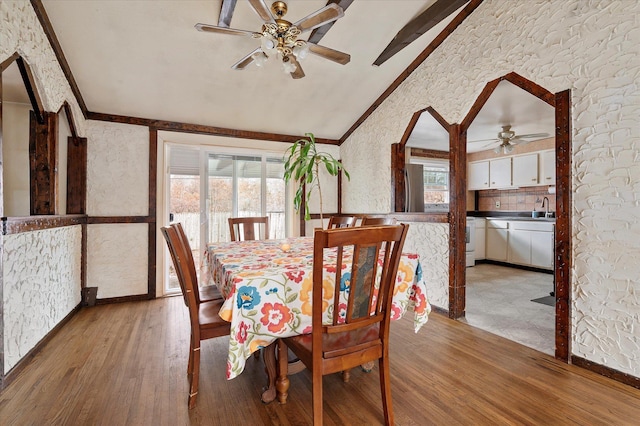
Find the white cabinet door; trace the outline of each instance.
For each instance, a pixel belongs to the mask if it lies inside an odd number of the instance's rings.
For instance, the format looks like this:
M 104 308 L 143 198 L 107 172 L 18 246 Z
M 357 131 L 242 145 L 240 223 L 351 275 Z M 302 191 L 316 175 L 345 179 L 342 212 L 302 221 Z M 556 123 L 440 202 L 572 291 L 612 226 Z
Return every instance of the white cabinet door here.
M 486 232 L 486 258 L 489 259 L 499 261 L 507 261 L 507 244 L 508 230 L 505 228 L 496 228 L 488 226 Z
M 513 169 L 512 180 L 514 186 L 534 186 L 539 184 L 538 177 L 538 156 L 537 152 L 532 154 L 513 156 Z
M 486 230 L 485 224 L 485 220 L 480 218 L 475 219 L 476 228 L 475 237 L 476 235 L 475 248 L 475 260 L 482 260 L 486 258 L 485 252 Z
M 553 269 L 554 265 L 554 232 L 541 232 L 531 231 L 531 265 L 534 266 L 547 269 Z
M 505 157 L 507 158 L 493 159 L 489 161 L 489 166 L 490 188 L 506 188 L 512 186 L 511 179 L 511 171 L 512 173 L 511 165 L 512 157 Z
M 479 161 L 477 162 L 470 162 L 468 169 L 468 189 L 470 190 L 489 189 L 489 161 Z
M 508 237 L 508 262 L 523 265 L 529 265 L 531 257 L 531 231 L 523 230 L 514 230 L 510 229 Z
M 540 154 L 541 169 L 540 184 L 543 185 L 556 185 L 556 157 L 555 150 L 549 150 L 547 151 L 542 151 Z

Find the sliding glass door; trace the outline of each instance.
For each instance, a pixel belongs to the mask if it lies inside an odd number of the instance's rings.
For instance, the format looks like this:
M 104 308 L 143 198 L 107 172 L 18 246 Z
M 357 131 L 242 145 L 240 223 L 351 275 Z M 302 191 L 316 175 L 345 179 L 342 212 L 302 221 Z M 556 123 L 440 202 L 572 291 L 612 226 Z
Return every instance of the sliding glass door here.
M 207 243 L 211 242 L 230 241 L 228 219 L 232 217 L 257 216 L 269 216 L 270 239 L 286 238 L 287 220 L 287 192 L 283 177 L 284 168 L 281 155 L 277 154 L 248 155 L 240 153 L 219 152 L 213 149 L 170 144 L 168 154 L 169 166 L 167 170 L 168 203 L 171 221 L 182 223 L 190 243 L 197 264 L 202 263 Z M 170 266 L 165 283 L 166 291 L 175 291 L 180 290 Z

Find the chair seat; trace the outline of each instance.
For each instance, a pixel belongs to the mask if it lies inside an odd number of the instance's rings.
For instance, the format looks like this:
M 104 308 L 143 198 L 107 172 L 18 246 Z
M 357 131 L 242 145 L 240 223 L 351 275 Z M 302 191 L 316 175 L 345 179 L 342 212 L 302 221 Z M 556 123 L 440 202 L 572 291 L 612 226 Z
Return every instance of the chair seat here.
M 326 334 L 323 335 L 323 358 L 330 358 L 336 356 L 342 356 L 347 353 L 362 351 L 364 349 L 381 345 L 379 323 L 376 323 L 369 326 L 347 332 Z M 294 347 L 310 354 L 312 351 L 312 335 L 309 334 L 290 337 L 285 339 L 288 346 Z
M 224 301 L 222 300 L 211 300 L 213 301 L 204 302 L 200 303 L 198 313 L 200 326 L 201 330 L 216 328 L 222 326 L 226 326 L 228 327 L 230 323 L 224 320 L 219 316 L 219 312 L 221 308 Z
M 201 302 L 205 302 L 213 300 L 222 300 L 224 299 L 219 289 L 214 285 L 199 287 L 199 296 Z

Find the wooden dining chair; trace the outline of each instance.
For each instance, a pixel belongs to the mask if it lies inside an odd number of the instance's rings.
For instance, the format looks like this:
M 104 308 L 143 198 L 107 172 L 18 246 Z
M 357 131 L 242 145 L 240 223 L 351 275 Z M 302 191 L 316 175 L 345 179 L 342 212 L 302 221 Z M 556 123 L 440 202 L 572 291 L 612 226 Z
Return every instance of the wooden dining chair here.
M 354 227 L 356 223 L 356 216 L 331 216 L 328 225 L 327 229 L 346 228 L 350 227 Z
M 389 327 L 392 296 L 402 249 L 408 230 L 408 224 L 390 226 L 374 226 L 316 231 L 314 236 L 312 310 L 312 330 L 310 334 L 278 339 L 278 364 L 279 374 L 277 386 L 282 393 L 280 401 L 285 403 L 289 385 L 287 347 L 291 350 L 311 372 L 312 377 L 313 425 L 322 425 L 323 407 L 323 376 L 346 370 L 371 361 L 379 360 L 379 374 L 385 424 L 393 424 L 392 400 L 390 390 L 389 351 Z M 323 324 L 323 306 L 328 296 L 323 293 L 324 285 L 330 276 L 335 284 L 332 305 L 333 318 L 330 324 Z M 348 286 L 350 291 L 340 291 L 343 286 Z M 334 256 L 326 257 L 331 251 Z
M 188 265 L 188 272 L 191 274 L 192 282 L 198 282 L 198 278 L 196 270 L 195 263 L 193 256 L 193 252 L 188 241 L 188 238 L 181 223 L 178 222 L 170 225 L 176 230 L 178 237 L 178 242 L 185 251 L 187 257 L 186 262 Z M 198 286 L 198 290 L 195 295 L 199 298 L 199 302 L 204 302 L 212 300 L 223 300 L 223 295 L 215 285 L 210 285 L 208 286 Z
M 199 382 L 200 356 L 201 341 L 230 334 L 230 323 L 222 319 L 218 314 L 223 302 L 222 300 L 213 300 L 206 302 L 200 302 L 196 290 L 198 286 L 197 281 L 193 280 L 189 270 L 186 251 L 180 242 L 180 238 L 175 227 L 170 226 L 160 228 L 166 240 L 179 279 L 184 300 L 189 310 L 190 328 L 191 334 L 187 372 L 190 388 L 188 398 L 188 405 L 189 409 L 195 408 Z
M 392 217 L 387 216 L 383 217 L 378 217 L 364 216 L 361 222 L 361 226 L 366 226 L 389 225 L 396 225 L 396 219 Z
M 228 220 L 230 231 L 231 241 L 243 241 L 263 239 L 269 239 L 269 219 L 267 215 L 263 217 L 241 217 L 229 218 Z

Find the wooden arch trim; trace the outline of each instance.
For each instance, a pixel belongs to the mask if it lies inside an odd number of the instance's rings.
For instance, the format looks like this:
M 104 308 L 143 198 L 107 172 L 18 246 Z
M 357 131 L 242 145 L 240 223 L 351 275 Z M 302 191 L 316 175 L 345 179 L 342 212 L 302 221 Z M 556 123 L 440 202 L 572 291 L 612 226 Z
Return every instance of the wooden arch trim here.
M 76 138 L 78 137 L 75 122 L 71 108 L 68 102 L 66 100 L 62 105 L 57 112 L 57 114 L 61 114 L 60 113 L 63 109 L 67 118 L 67 122 L 71 132 L 71 137 L 75 139 Z
M 405 209 L 405 180 L 404 175 L 406 156 L 405 150 L 406 144 L 421 115 L 426 112 L 430 114 L 449 134 L 450 154 L 452 153 L 452 135 L 451 131 L 452 127 L 435 109 L 430 106 L 414 113 L 411 118 L 399 143 L 392 144 L 391 149 L 391 191 L 392 197 L 391 204 L 395 212 L 403 212 Z
M 554 94 L 541 86 L 515 73 L 511 72 L 488 83 L 480 94 L 460 125 L 454 125 L 450 134 L 458 139 L 452 145 L 451 158 L 456 164 L 452 169 L 453 180 L 456 193 L 451 197 L 452 201 L 450 213 L 450 269 L 449 318 L 458 318 L 464 316 L 466 283 L 465 268 L 455 264 L 457 258 L 464 266 L 464 225 L 466 214 L 466 200 L 460 186 L 467 182 L 466 158 L 467 130 L 500 81 L 506 80 L 555 108 L 556 189 L 556 222 L 554 275 L 556 304 L 555 313 L 555 358 L 569 362 L 570 317 L 571 227 L 570 215 L 571 209 L 571 124 L 570 91 L 566 90 Z
M 525 78 L 514 72 L 512 72 L 487 83 L 484 88 L 467 114 L 460 124 L 462 132 L 466 132 L 471 124 L 487 101 L 497 86 L 502 81 L 507 81 L 524 90 L 536 97 L 542 100 L 554 108 L 556 104 L 554 94 L 535 83 Z
M 43 124 L 44 122 L 44 110 L 31 69 L 28 63 L 16 52 L 0 64 L 0 73 L 5 70 L 15 61 L 18 67 L 34 113 L 38 123 Z

